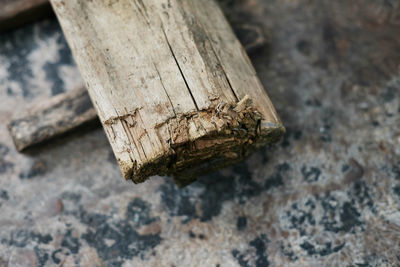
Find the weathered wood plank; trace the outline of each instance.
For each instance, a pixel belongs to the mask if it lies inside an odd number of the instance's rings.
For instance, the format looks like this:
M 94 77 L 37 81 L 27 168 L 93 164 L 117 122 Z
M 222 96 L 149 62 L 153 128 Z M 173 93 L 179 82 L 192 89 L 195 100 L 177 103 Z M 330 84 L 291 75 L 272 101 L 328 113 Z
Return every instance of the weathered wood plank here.
M 12 119 L 9 124 L 10 132 L 18 151 L 23 151 L 31 147 L 44 142 L 65 133 L 93 120 L 97 119 L 97 115 L 84 85 L 74 90 L 69 91 L 46 100 L 35 103 L 28 109 L 29 111 L 22 114 L 18 114 L 18 117 Z M 260 49 L 267 44 L 268 37 L 265 34 L 265 30 L 259 25 L 248 21 L 247 19 L 240 16 L 233 26 L 233 30 L 238 33 L 238 38 L 245 48 L 247 53 L 251 53 Z M 77 112 L 70 112 L 80 103 L 86 103 L 88 111 L 83 113 Z M 31 122 L 28 127 L 30 131 L 26 131 L 26 127 L 21 127 L 22 122 Z M 42 131 L 46 128 L 50 128 L 51 130 Z M 63 103 L 73 103 L 71 104 L 61 104 Z M 46 116 L 42 116 L 45 112 Z
M 224 164 L 241 157 L 253 148 L 276 141 L 284 131 L 283 127 L 243 48 L 233 33 L 217 4 L 212 0 L 150 0 L 145 2 L 139 0 L 95 1 L 73 0 L 51 0 L 94 104 L 125 178 L 142 183 L 149 175 L 184 173 L 188 168 L 221 159 Z
M 90 99 L 86 90 L 81 87 L 66 94 L 56 96 L 27 110 L 25 114 L 19 114 L 19 117 L 12 120 L 8 125 L 8 127 L 16 147 L 20 152 L 30 146 L 38 144 L 49 139 L 62 134 L 70 130 L 96 119 L 97 115 L 91 103 Z

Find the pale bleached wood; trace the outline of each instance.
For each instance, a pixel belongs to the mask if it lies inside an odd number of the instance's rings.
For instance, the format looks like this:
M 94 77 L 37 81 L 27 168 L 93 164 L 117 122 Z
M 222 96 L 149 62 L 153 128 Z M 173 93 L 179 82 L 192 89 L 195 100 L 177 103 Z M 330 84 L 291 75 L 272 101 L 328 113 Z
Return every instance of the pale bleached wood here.
M 27 112 L 20 113 L 8 123 L 9 130 L 18 151 L 23 151 L 40 143 L 43 143 L 53 138 L 80 127 L 82 125 L 97 120 L 97 116 L 86 89 L 83 85 L 75 90 L 70 90 L 62 94 L 33 103 L 27 110 Z M 235 31 L 243 32 L 244 29 L 248 34 L 242 34 L 237 37 L 245 48 L 248 53 L 260 48 L 266 44 L 266 37 L 263 33 L 262 28 L 258 25 L 250 23 L 244 18 L 239 17 L 237 22 L 233 27 Z M 97 122 L 90 125 L 99 125 Z
M 149 175 L 162 174 L 179 174 L 196 165 L 200 166 L 216 160 L 222 165 L 242 157 L 249 149 L 276 141 L 284 131 L 283 127 L 243 48 L 233 33 L 217 4 L 212 0 L 92 0 L 51 0 L 95 106 L 121 168 L 124 178 L 142 183 Z

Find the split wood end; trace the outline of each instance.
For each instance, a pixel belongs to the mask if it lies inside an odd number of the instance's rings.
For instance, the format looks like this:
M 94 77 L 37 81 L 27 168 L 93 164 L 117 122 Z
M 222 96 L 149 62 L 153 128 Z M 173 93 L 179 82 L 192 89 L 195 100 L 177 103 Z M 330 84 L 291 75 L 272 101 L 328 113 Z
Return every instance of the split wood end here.
M 237 103 L 220 103 L 215 107 L 205 110 L 176 116 L 155 127 L 155 133 L 163 149 L 151 155 L 142 154 L 141 163 L 133 159 L 132 151 L 127 150 L 127 160 L 120 157 L 121 153 L 116 154 L 124 179 L 130 179 L 137 184 L 143 182 L 149 177 L 155 175 L 171 175 L 177 184 L 183 186 L 192 182 L 199 175 L 244 159 L 251 152 L 260 147 L 277 142 L 286 130 L 281 123 L 273 123 L 264 121 L 260 112 L 255 109 L 249 96 L 247 95 Z M 146 130 L 140 128 L 139 124 L 135 122 L 137 115 L 133 114 L 129 119 L 125 116 L 121 118 L 114 118 L 112 123 L 105 124 L 106 131 L 117 132 L 118 127 L 122 127 L 133 136 L 138 132 Z M 131 140 L 138 150 L 142 150 L 140 140 Z

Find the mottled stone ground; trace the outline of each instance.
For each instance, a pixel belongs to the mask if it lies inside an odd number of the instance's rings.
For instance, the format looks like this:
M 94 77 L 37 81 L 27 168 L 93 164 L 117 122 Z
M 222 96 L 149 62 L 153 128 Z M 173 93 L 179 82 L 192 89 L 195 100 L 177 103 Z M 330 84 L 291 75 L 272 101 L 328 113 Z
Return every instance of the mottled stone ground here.
M 252 0 L 244 1 L 226 0 L 221 2 L 232 23 L 243 10 L 252 10 L 254 18 L 270 29 L 271 45 L 252 54 L 252 60 L 288 131 L 284 139 L 279 145 L 257 152 L 245 162 L 204 177 L 184 189 L 179 189 L 166 177 L 155 177 L 143 184 L 135 185 L 123 180 L 102 129 L 83 129 L 23 154 L 16 153 L 5 125 L 11 115 L 25 109 L 27 105 L 80 85 L 80 77 L 55 17 L 0 36 L 0 266 L 321 266 L 400 266 L 400 2 L 393 0 Z

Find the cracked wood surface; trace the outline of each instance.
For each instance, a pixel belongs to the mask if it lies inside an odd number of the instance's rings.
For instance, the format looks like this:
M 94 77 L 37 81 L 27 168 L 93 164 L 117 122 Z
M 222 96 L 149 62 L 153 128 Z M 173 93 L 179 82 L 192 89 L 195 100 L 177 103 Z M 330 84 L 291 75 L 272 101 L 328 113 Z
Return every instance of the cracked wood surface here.
M 17 150 L 21 152 L 26 150 L 33 146 L 43 143 L 55 137 L 76 129 L 85 124 L 97 121 L 97 114 L 92 104 L 86 89 L 82 83 L 82 86 L 78 86 L 75 90 L 71 90 L 59 95 L 54 96 L 42 101 L 35 102 L 24 112 L 18 112 L 16 116 L 7 124 Z M 265 45 L 267 41 L 267 37 L 263 32 L 262 27 L 250 22 L 246 18 L 233 25 L 234 31 L 241 33 L 238 38 L 248 53 L 253 52 Z M 242 34 L 245 29 L 247 34 Z M 96 122 L 92 125 L 99 125 Z
M 100 125 L 97 121 L 97 114 L 92 104 L 86 89 L 83 83 L 74 90 L 71 90 L 59 95 L 53 96 L 45 100 L 35 102 L 30 106 L 26 112 L 19 112 L 11 120 L 8 124 L 10 133 L 12 137 L 17 150 L 21 152 L 68 132 L 80 128 L 80 126 L 89 124 L 94 125 Z M 263 27 L 254 22 L 249 21 L 248 17 L 244 16 L 239 16 L 236 22 L 233 23 L 233 30 L 238 35 L 238 39 L 249 54 L 256 52 L 267 44 L 268 36 Z M 1 28 L 3 21 L 0 21 Z
M 283 127 L 243 48 L 235 36 L 217 4 L 213 0 L 189 1 L 131 1 L 127 0 L 115 1 L 51 0 L 53 5 L 104 128 L 106 132 L 124 177 L 141 183 L 149 176 L 157 174 L 175 175 L 179 183 L 184 184 L 190 181 L 193 167 L 203 168 L 211 164 L 216 166 L 228 164 L 244 156 L 253 148 L 276 141 L 284 131 Z

